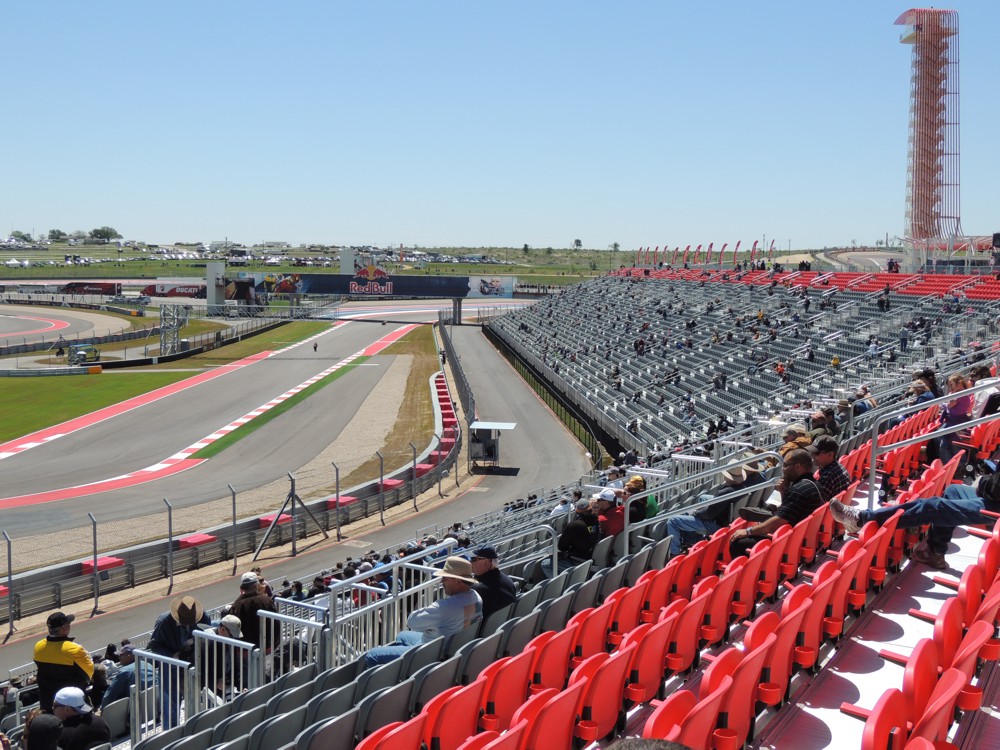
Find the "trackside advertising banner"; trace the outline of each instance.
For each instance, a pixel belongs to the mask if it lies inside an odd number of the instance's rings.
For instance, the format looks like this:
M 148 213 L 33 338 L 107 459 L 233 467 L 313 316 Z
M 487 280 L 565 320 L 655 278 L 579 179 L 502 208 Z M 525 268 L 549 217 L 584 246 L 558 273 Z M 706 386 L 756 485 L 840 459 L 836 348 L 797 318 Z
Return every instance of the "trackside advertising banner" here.
M 378 266 L 358 267 L 354 275 L 332 274 L 281 274 L 261 272 L 236 272 L 235 279 L 239 281 L 253 280 L 256 293 L 279 294 L 349 295 L 361 297 L 400 296 L 467 298 L 512 298 L 516 277 L 466 276 L 437 276 L 393 275 Z M 234 278 L 230 272 L 229 279 Z

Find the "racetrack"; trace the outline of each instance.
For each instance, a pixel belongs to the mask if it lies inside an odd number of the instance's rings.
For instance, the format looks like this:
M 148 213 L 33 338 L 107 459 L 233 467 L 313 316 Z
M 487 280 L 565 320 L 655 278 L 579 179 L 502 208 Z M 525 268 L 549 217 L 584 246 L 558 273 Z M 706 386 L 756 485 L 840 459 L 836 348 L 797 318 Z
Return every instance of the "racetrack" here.
M 0 345 L 31 344 L 41 341 L 55 341 L 60 335 L 70 343 L 77 338 L 115 334 L 130 328 L 129 320 L 110 315 L 71 308 L 62 309 L 0 304 Z

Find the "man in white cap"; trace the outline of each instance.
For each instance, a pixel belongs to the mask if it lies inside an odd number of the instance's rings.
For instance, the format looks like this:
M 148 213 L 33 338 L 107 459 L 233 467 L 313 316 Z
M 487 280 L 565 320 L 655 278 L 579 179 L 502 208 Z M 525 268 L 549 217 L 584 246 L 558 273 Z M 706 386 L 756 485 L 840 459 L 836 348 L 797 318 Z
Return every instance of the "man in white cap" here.
M 54 697 L 52 713 L 63 722 L 63 730 L 57 743 L 61 750 L 87 750 L 111 741 L 110 729 L 102 718 L 93 714 L 92 707 L 87 703 L 83 690 L 75 687 L 67 687 L 59 690 Z
M 464 558 L 452 556 L 447 558 L 442 569 L 434 574 L 441 578 L 445 596 L 428 606 L 411 613 L 407 621 L 407 629 L 399 633 L 394 643 L 370 649 L 365 656 L 365 668 L 387 663 L 399 657 L 409 649 L 432 640 L 439 636 L 445 636 L 459 632 L 481 621 L 482 617 L 482 599 L 471 587 L 477 583 L 471 563 Z

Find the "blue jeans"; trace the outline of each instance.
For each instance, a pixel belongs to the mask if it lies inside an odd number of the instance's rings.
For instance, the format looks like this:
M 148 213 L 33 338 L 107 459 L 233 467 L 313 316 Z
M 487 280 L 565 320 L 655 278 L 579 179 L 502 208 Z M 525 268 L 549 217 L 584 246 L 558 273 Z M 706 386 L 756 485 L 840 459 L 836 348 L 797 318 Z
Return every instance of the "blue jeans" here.
M 944 496 L 917 500 L 898 505 L 891 505 L 869 511 L 862 511 L 859 519 L 862 524 L 872 519 L 880 525 L 887 521 L 896 511 L 902 509 L 904 512 L 898 523 L 898 528 L 908 528 L 931 524 L 927 539 L 929 550 L 936 554 L 945 554 L 956 527 L 967 524 L 992 524 L 994 520 L 980 514 L 985 506 L 973 487 L 964 485 L 950 485 L 945 491 Z
M 365 669 L 388 663 L 402 656 L 406 651 L 423 643 L 423 634 L 415 631 L 403 631 L 398 634 L 396 639 L 392 644 L 376 647 L 368 651 L 365 655 Z
M 693 515 L 685 514 L 667 519 L 666 534 L 672 537 L 670 548 L 670 554 L 674 556 L 681 553 L 683 544 L 690 545 L 698 541 L 704 536 L 709 536 L 719 529 L 720 525 L 714 521 L 701 519 Z

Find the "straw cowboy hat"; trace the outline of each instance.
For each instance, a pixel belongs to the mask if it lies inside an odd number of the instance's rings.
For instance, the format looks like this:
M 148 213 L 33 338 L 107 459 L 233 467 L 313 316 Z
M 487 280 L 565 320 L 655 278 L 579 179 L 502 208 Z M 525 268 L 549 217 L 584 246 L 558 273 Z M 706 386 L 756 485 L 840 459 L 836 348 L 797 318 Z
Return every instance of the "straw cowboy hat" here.
M 453 556 L 447 558 L 442 569 L 434 573 L 435 577 L 448 577 L 464 581 L 473 584 L 478 583 L 473 574 L 471 563 L 462 557 Z
M 181 625 L 192 626 L 196 624 L 202 619 L 204 612 L 202 605 L 194 596 L 183 596 L 175 598 L 171 601 L 170 610 L 172 618 Z

